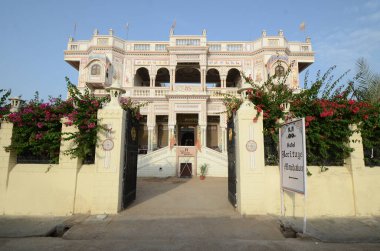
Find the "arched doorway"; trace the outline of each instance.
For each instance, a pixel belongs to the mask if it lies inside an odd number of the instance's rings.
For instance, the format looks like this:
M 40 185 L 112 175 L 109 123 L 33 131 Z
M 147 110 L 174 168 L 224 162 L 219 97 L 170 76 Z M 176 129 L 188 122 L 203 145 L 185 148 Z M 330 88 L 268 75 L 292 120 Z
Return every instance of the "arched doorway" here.
M 140 67 L 136 72 L 134 80 L 134 86 L 142 86 L 149 87 L 150 85 L 150 78 L 148 69 L 144 67 Z
M 199 69 L 198 69 L 193 66 L 179 66 L 176 71 L 175 78 L 176 83 L 201 83 L 201 77 Z
M 219 71 L 213 68 L 207 71 L 206 78 L 206 83 L 207 87 L 221 87 L 221 81 Z
M 228 72 L 226 80 L 226 87 L 237 87 L 241 86 L 242 79 L 240 73 L 236 68 L 233 68 L 228 71 Z
M 164 86 L 170 83 L 170 75 L 168 69 L 164 68 L 159 68 L 161 69 L 158 69 L 155 81 L 155 87 L 166 87 Z

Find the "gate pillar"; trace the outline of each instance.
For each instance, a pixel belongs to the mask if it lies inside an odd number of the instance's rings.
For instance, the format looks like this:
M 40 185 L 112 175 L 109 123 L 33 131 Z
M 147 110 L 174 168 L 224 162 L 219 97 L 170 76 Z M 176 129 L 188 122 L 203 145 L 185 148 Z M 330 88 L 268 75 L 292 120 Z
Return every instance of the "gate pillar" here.
M 235 136 L 236 172 L 237 185 L 236 186 L 237 208 L 240 214 L 244 215 L 255 214 L 263 214 L 265 211 L 264 195 L 267 194 L 263 190 L 265 182 L 264 167 L 265 167 L 264 156 L 263 118 L 261 114 L 254 120 L 257 114 L 253 104 L 249 100 L 245 99 L 245 100 L 237 112 L 235 119 Z
M 98 134 L 98 145 L 96 149 L 95 163 L 96 169 L 94 176 L 92 206 L 91 214 L 98 214 L 105 213 L 114 214 L 121 210 L 122 204 L 122 185 L 123 167 L 125 124 L 126 113 L 120 106 L 118 101 L 121 91 L 111 86 L 109 89 L 111 96 L 111 100 L 109 104 L 98 112 L 98 118 L 101 124 L 108 129 L 106 132 L 102 131 Z

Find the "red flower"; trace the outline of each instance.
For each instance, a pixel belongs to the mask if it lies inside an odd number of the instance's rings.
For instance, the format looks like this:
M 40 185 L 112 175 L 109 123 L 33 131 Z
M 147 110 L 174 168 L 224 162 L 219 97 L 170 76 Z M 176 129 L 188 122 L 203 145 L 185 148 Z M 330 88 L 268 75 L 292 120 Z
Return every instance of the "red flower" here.
M 351 105 L 352 105 L 356 102 L 354 100 L 350 100 L 347 102 Z
M 257 110 L 260 114 L 262 112 L 262 108 L 259 106 L 257 106 Z
M 315 117 L 313 116 L 306 116 L 305 121 L 306 119 L 307 124 L 308 123 L 312 121 L 315 120 Z
M 253 118 L 253 122 L 256 123 L 258 121 L 258 117 L 254 117 L 256 118 Z
M 92 122 L 92 123 L 89 124 L 88 127 L 90 129 L 94 128 L 96 125 L 96 124 Z
M 42 135 L 43 134 L 39 133 L 37 135 L 36 133 L 35 139 L 38 140 L 42 139 Z
M 368 116 L 367 114 L 363 116 L 363 119 L 366 120 L 369 118 L 369 114 Z
M 43 123 L 42 122 L 38 122 L 37 125 L 38 128 L 42 128 L 43 127 Z
M 64 123 L 66 126 L 70 126 L 74 123 L 72 121 L 69 121 Z
M 334 113 L 333 110 L 324 110 L 320 115 L 320 117 L 325 118 L 323 117 L 333 116 Z
M 360 108 L 358 107 L 354 107 L 352 110 L 353 113 L 355 114 L 359 112 Z

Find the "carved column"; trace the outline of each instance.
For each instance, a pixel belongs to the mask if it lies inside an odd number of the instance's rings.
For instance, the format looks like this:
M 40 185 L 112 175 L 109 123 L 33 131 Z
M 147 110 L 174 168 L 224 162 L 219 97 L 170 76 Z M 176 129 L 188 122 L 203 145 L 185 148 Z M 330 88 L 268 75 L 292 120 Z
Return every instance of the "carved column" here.
M 224 75 L 222 75 L 220 76 L 221 80 L 221 88 L 225 88 L 226 86 L 226 76 Z
M 153 150 L 153 143 L 154 137 L 153 135 L 154 131 L 154 127 L 149 126 L 148 129 L 148 152 L 152 152 Z
M 169 106 L 168 125 L 168 140 L 169 148 L 171 149 L 174 145 L 176 140 L 175 136 L 176 132 L 175 133 L 176 119 L 176 114 L 174 111 L 174 104 L 173 102 L 169 102 Z
M 201 145 L 204 147 L 206 147 L 207 142 L 206 141 L 207 137 L 206 132 L 207 125 L 202 125 L 200 126 L 201 132 Z
M 154 150 L 154 144 L 155 138 L 156 138 L 154 134 L 155 132 L 156 121 L 156 117 L 154 111 L 154 107 L 152 103 L 150 103 L 148 109 L 147 121 L 148 133 L 148 152 L 150 152 Z
M 206 89 L 206 68 L 201 68 L 201 81 L 202 91 L 205 91 Z
M 175 68 L 171 68 L 170 71 L 170 90 L 173 90 L 174 89 L 174 85 L 176 80 L 175 79 Z

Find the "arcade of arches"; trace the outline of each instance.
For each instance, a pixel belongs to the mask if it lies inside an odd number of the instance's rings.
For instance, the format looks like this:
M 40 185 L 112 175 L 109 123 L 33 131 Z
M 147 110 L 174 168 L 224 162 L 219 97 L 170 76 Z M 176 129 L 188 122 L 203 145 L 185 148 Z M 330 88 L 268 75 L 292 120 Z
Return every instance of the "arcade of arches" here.
M 156 75 L 150 74 L 148 69 L 144 67 L 141 67 L 136 70 L 134 81 L 134 86 L 139 87 L 150 87 L 150 83 L 153 81 L 155 87 L 168 87 L 171 81 L 170 71 L 166 68 L 159 68 L 156 73 Z M 175 73 L 175 84 L 196 84 L 201 83 L 201 74 L 199 64 L 178 64 Z M 220 74 L 218 70 L 214 68 L 209 68 L 206 73 L 206 77 L 205 81 L 208 88 L 217 87 L 217 88 L 222 87 L 222 82 Z M 232 87 L 232 88 L 240 86 L 242 82 L 242 78 L 240 72 L 235 68 L 233 68 L 228 71 L 225 81 L 226 81 L 226 87 Z

